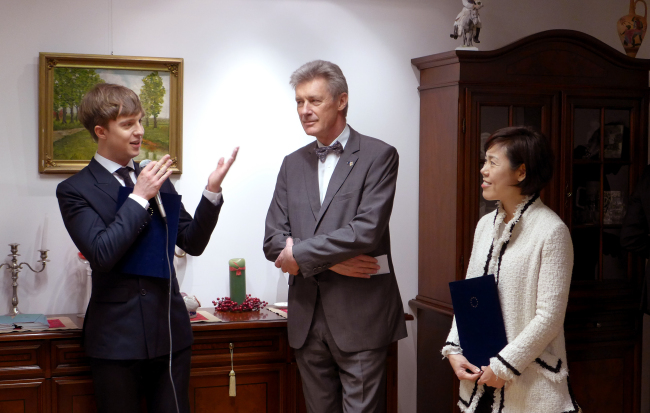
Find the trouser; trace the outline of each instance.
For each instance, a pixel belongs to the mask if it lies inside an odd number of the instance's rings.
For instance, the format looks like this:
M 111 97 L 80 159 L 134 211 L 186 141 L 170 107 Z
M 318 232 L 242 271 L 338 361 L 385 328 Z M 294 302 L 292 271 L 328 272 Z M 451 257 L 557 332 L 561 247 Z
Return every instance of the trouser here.
M 137 413 L 141 412 L 143 396 L 146 403 L 148 412 L 163 413 L 176 413 L 176 404 L 173 390 L 169 376 L 169 354 L 151 359 L 139 360 L 114 360 L 91 358 L 91 367 L 97 405 L 99 413 Z M 172 375 L 178 400 L 179 413 L 189 413 L 189 385 L 191 354 L 191 347 L 172 353 Z
M 328 327 L 319 294 L 317 301 L 311 327 L 303 347 L 295 351 L 297 361 L 302 381 L 308 413 L 381 413 L 386 411 L 386 361 L 388 346 L 359 352 L 344 352 L 338 348 Z

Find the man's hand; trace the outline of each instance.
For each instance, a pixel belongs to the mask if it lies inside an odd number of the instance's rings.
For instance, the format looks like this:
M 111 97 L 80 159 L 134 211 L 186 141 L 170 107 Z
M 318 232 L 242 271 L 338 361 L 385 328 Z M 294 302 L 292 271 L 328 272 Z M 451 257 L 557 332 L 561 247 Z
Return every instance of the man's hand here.
M 505 384 L 505 380 L 500 378 L 494 374 L 490 366 L 483 366 L 482 369 L 483 373 L 479 379 L 478 384 L 484 384 L 491 387 L 498 389 L 502 388 Z
M 225 161 L 223 157 L 219 159 L 218 164 L 216 168 L 210 175 L 208 179 L 208 183 L 206 189 L 211 192 L 217 193 L 222 191 L 221 185 L 232 164 L 233 164 L 236 159 L 239 148 L 240 147 L 236 147 L 233 151 L 232 155 Z
M 154 197 L 159 191 L 164 181 L 168 179 L 172 172 L 169 168 L 172 163 L 170 155 L 166 154 L 161 160 L 156 162 L 154 161 L 151 162 L 143 168 L 137 178 L 137 180 L 132 193 L 148 200 Z
M 286 245 L 278 257 L 275 262 L 275 267 L 280 268 L 283 272 L 287 272 L 292 275 L 298 275 L 299 267 L 293 256 L 292 249 L 293 245 L 293 240 L 290 236 L 286 241 Z
M 375 258 L 365 255 L 359 255 L 359 256 L 349 259 L 333 266 L 329 269 L 339 274 L 351 277 L 362 278 L 371 278 L 372 275 L 376 274 L 380 267 L 377 263 L 378 262 Z
M 454 372 L 457 376 L 459 380 L 464 380 L 475 381 L 484 374 L 479 368 L 473 365 L 461 354 L 451 354 L 447 356 Z

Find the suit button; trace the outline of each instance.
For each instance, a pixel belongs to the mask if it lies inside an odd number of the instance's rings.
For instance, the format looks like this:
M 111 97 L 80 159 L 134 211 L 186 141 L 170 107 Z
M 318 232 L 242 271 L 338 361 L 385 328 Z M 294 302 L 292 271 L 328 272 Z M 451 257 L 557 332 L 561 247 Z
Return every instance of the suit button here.
M 145 289 L 141 289 L 141 295 L 144 296 L 148 293 L 147 292 Z

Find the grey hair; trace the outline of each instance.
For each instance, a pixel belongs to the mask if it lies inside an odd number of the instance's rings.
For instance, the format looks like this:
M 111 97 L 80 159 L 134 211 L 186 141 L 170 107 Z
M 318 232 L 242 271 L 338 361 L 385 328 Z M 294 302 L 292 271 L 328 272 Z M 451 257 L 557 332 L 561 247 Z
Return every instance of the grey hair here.
M 290 78 L 290 85 L 295 89 L 298 85 L 315 79 L 320 77 L 327 81 L 329 90 L 331 94 L 334 98 L 338 98 L 342 93 L 348 93 L 348 88 L 346 80 L 339 66 L 331 62 L 322 60 L 315 60 L 305 64 L 293 72 Z M 349 102 L 342 111 L 343 116 L 346 117 L 348 112 Z

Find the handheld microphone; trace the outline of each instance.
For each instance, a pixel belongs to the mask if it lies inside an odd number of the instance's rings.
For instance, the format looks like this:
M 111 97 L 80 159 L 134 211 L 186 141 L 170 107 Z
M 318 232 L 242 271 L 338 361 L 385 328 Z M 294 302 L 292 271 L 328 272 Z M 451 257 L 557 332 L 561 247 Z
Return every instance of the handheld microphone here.
M 166 223 L 167 221 L 166 213 L 161 200 L 160 193 L 158 192 L 155 197 L 156 202 L 158 206 L 161 216 Z M 151 162 L 151 160 L 149 159 L 144 159 L 146 160 L 142 160 L 139 164 L 140 168 L 142 168 L 147 167 L 145 166 Z

